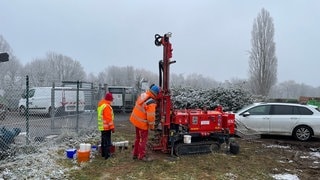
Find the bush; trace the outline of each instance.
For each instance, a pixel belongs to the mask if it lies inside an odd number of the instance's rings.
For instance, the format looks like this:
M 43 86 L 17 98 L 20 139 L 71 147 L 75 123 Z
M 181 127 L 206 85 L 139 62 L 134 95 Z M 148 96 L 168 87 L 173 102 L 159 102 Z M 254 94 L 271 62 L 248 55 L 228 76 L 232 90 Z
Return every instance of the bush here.
M 218 104 L 223 106 L 224 110 L 229 111 L 236 111 L 246 105 L 253 103 L 254 99 L 253 95 L 246 91 L 242 89 L 238 88 L 229 88 L 229 89 L 218 87 L 220 88 L 208 89 L 196 89 L 188 87 L 178 88 L 172 88 L 172 101 L 174 109 L 192 109 L 197 108 L 204 109 L 202 108 L 212 109 Z

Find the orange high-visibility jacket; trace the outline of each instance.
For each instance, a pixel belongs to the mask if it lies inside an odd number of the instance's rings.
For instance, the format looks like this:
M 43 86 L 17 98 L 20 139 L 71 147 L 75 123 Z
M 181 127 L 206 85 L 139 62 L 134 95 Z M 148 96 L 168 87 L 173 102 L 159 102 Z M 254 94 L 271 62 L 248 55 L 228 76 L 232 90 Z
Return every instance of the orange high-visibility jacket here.
M 144 130 L 148 130 L 149 126 L 149 125 L 154 126 L 156 109 L 157 104 L 155 100 L 155 96 L 149 91 L 146 92 L 141 94 L 138 98 L 135 104 L 135 106 L 131 114 L 130 118 L 130 122 L 135 126 L 139 128 Z
M 102 99 L 98 104 L 97 113 L 98 127 L 99 131 L 103 131 L 110 130 L 114 129 L 114 115 L 113 110 L 111 106 L 111 102 L 104 99 Z

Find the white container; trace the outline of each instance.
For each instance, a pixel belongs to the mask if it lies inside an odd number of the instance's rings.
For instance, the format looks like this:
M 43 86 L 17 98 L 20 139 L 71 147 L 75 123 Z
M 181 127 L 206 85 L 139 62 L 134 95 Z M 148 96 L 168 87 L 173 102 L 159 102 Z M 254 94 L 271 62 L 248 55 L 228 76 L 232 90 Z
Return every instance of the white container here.
M 91 144 L 87 143 L 81 143 L 80 145 L 80 149 L 78 150 L 83 151 L 91 151 Z
M 124 141 L 124 146 L 127 147 L 129 146 L 129 141 Z
M 128 147 L 129 145 L 129 141 L 120 141 L 118 142 L 113 142 L 113 146 L 120 147 Z
M 82 151 L 86 151 L 86 144 L 84 143 L 80 143 L 80 147 L 79 150 Z
M 184 143 L 188 144 L 191 143 L 191 135 L 184 135 Z
M 91 151 L 91 144 L 90 143 L 86 143 L 85 146 L 85 151 Z

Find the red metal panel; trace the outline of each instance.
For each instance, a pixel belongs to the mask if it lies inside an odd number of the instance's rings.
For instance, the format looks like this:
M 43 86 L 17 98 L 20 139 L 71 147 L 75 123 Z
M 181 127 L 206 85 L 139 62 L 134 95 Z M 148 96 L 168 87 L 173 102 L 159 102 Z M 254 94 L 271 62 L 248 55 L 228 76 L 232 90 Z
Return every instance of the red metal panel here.
M 190 132 L 209 133 L 216 132 L 220 132 L 222 129 L 222 116 L 221 112 L 215 111 L 192 110 L 191 110 L 189 112 L 189 124 Z
M 176 124 L 180 124 L 185 125 L 183 124 L 188 124 L 188 119 L 189 115 L 187 111 L 185 110 L 177 110 L 174 112 L 173 123 Z

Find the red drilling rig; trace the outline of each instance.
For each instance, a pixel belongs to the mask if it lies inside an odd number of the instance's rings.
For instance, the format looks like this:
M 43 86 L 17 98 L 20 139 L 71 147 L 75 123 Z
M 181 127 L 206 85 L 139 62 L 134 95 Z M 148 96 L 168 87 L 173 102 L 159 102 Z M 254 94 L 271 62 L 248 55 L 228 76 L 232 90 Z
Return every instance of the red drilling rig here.
M 170 43 L 171 33 L 167 33 L 162 36 L 158 34 L 155 35 L 155 46 L 163 46 L 163 60 L 159 60 L 159 86 L 162 88 L 159 96 L 159 103 L 157 112 L 156 125 L 154 136 L 150 142 L 151 149 L 155 151 L 161 151 L 165 153 L 170 153 L 177 156 L 193 154 L 200 154 L 214 152 L 218 151 L 223 143 L 225 143 L 228 151 L 233 154 L 237 154 L 239 151 L 239 146 L 235 141 L 230 141 L 230 137 L 234 136 L 235 130 L 235 115 L 232 113 L 224 112 L 222 107 L 218 105 L 215 109 L 211 110 L 199 109 L 174 109 L 171 100 L 171 94 L 169 86 L 170 69 L 170 65 L 177 61 L 171 61 L 172 55 L 172 44 Z

